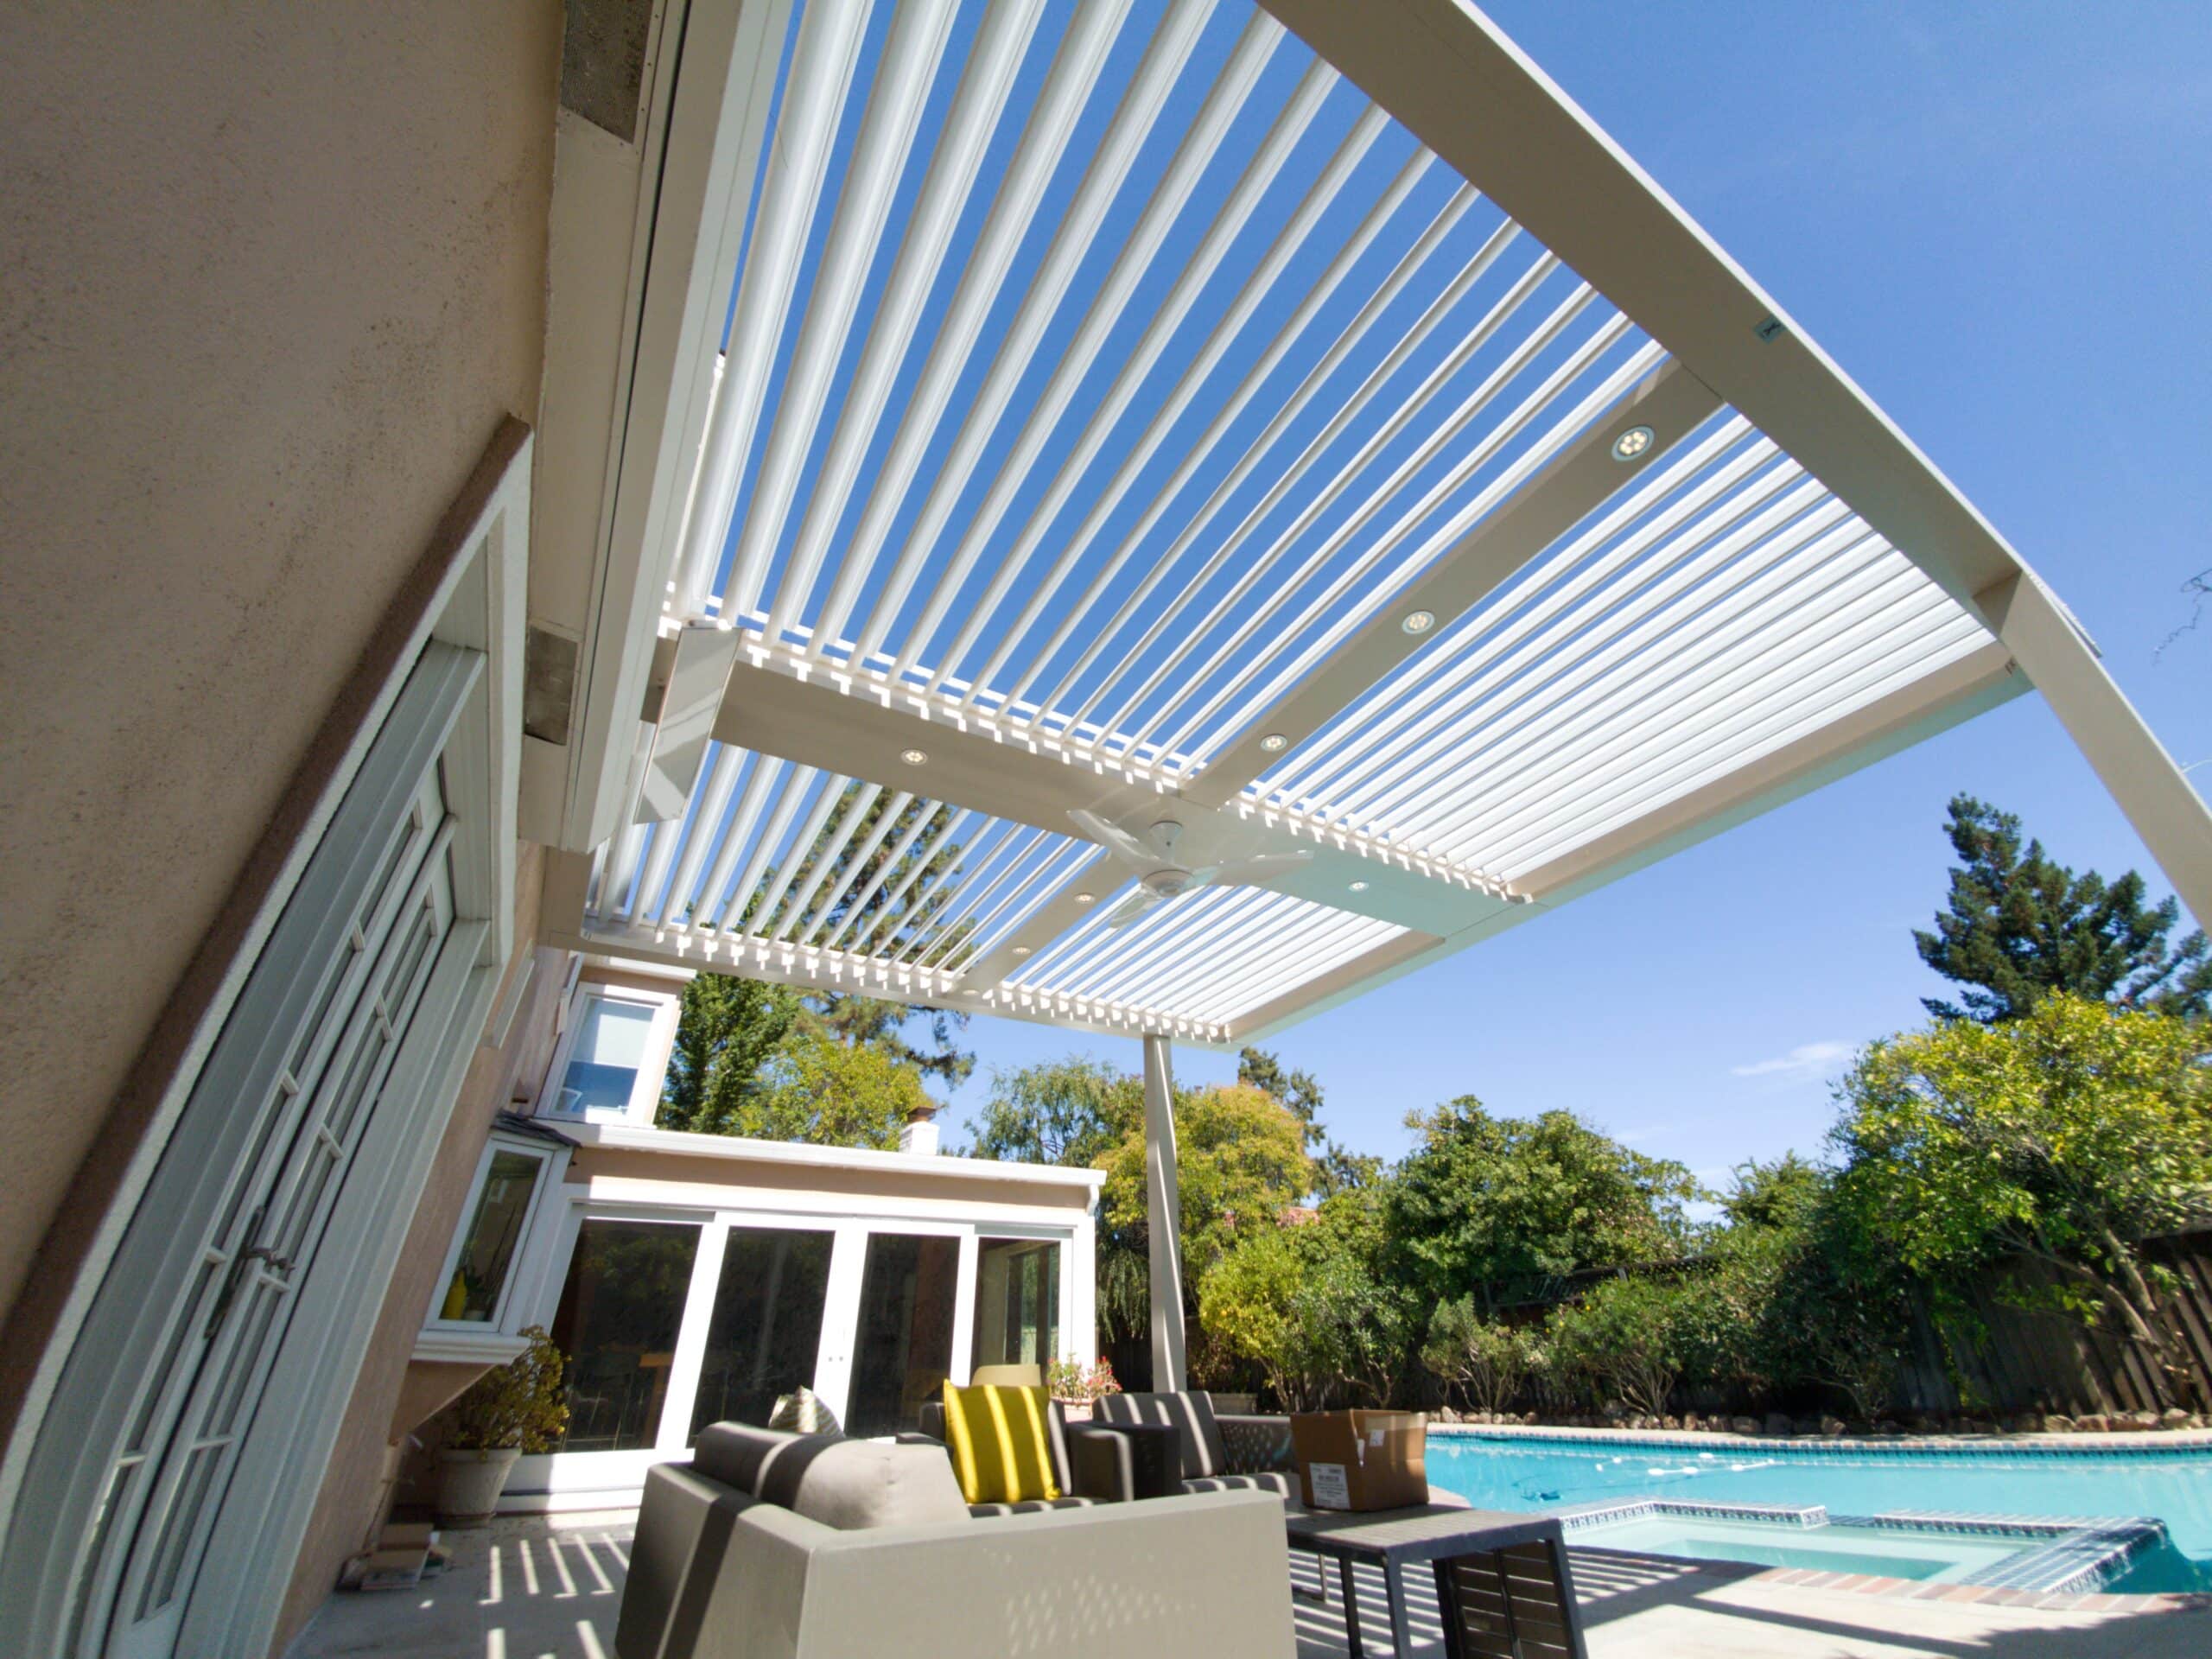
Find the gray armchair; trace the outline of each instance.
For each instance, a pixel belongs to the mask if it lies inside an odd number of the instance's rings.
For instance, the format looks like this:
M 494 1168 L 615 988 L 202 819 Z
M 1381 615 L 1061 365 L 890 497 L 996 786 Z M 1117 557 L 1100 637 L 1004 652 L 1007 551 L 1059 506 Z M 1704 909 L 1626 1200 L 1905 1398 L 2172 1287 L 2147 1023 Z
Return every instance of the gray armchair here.
M 1271 1492 L 1291 1506 L 1303 1506 L 1302 1489 L 1294 1465 L 1287 1417 L 1260 1414 L 1217 1414 L 1209 1395 L 1202 1390 L 1177 1393 L 1140 1393 L 1103 1395 L 1094 1408 L 1101 1423 L 1172 1423 L 1179 1431 L 1185 1492 L 1247 1489 Z

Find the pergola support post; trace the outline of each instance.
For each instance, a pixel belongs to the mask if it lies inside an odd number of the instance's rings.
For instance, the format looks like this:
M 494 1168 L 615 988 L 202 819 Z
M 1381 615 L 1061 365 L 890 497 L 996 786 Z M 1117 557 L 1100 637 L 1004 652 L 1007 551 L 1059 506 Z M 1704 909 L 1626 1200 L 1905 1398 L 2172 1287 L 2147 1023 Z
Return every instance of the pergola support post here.
M 2094 649 L 2062 606 L 2031 573 L 2023 572 L 1976 594 L 1975 604 L 2022 670 L 2044 696 L 2199 925 L 2212 927 L 2212 812 L 2107 672 Z
M 1170 1039 L 1163 1033 L 1148 1033 L 1143 1038 L 1147 1231 L 1149 1238 L 1151 1354 L 1154 1391 L 1181 1391 L 1185 1386 L 1185 1342 L 1180 1265 L 1179 1216 Z

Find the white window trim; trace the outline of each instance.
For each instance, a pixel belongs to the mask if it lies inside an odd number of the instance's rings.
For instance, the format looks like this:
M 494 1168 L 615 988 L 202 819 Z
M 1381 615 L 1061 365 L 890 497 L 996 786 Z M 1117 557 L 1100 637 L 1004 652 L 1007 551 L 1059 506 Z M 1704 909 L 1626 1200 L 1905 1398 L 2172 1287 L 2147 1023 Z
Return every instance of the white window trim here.
M 1093 1253 L 1096 1222 L 1089 1212 L 1065 1219 L 1004 1219 L 984 1212 L 963 1217 L 902 1207 L 906 1202 L 858 1195 L 835 1204 L 767 1200 L 757 1205 L 733 1203 L 716 1189 L 683 1186 L 660 1197 L 606 1192 L 593 1182 L 571 1181 L 559 1191 L 558 1217 L 532 1230 L 531 1272 L 549 1325 L 585 1219 L 699 1225 L 702 1230 L 686 1298 L 664 1413 L 654 1446 L 619 1451 L 566 1451 L 524 1457 L 517 1464 L 504 1511 L 553 1511 L 633 1503 L 650 1466 L 690 1456 L 687 1438 L 711 1306 L 729 1229 L 736 1227 L 819 1231 L 833 1235 L 833 1253 L 813 1388 L 842 1417 L 850 1405 L 851 1363 L 868 1235 L 878 1233 L 952 1236 L 959 1242 L 950 1381 L 965 1384 L 972 1375 L 974 1319 L 982 1238 L 1033 1240 L 1060 1245 L 1060 1357 L 1086 1365 L 1096 1362 L 1095 1289 L 1074 1266 Z
M 681 1005 L 680 995 L 592 981 L 577 982 L 566 1006 L 563 1029 L 543 1088 L 536 1115 L 550 1122 L 620 1123 L 647 1129 L 653 1126 L 676 1035 Z M 597 997 L 652 1007 L 654 1015 L 629 1101 L 618 1115 L 602 1107 L 577 1112 L 562 1109 L 563 1084 L 575 1044 L 584 1027 L 588 998 Z
M 412 1355 L 416 1361 L 505 1363 L 519 1356 L 528 1346 L 521 1333 L 528 1325 L 546 1324 L 552 1310 L 542 1305 L 542 1274 L 533 1268 L 551 1243 L 544 1235 L 560 1230 L 561 1192 L 572 1148 L 495 1127 L 484 1147 L 442 1266 Z M 452 1320 L 439 1314 L 469 1230 L 474 1224 L 495 1155 L 502 1150 L 537 1159 L 539 1169 L 503 1283 L 488 1320 Z

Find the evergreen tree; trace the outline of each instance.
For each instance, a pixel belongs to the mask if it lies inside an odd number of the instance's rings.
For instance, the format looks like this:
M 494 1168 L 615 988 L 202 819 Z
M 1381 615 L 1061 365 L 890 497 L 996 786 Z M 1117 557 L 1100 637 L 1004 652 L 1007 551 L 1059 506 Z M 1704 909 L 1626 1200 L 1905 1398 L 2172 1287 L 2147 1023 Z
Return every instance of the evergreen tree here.
M 762 1072 L 789 1033 L 800 1010 L 798 995 L 784 986 L 702 971 L 686 986 L 682 995 L 677 1027 L 655 1125 L 663 1129 L 734 1135 L 763 1089 Z
M 1935 931 L 1914 931 L 1918 954 L 1932 969 L 1964 987 L 1957 1003 L 1928 997 L 1923 1003 L 1936 1018 L 1996 1024 L 2024 1015 L 2045 995 L 2059 989 L 2090 999 L 2185 1015 L 2202 1014 L 2212 1003 L 2212 949 L 2201 931 L 2169 947 L 2167 938 L 2180 918 L 2177 900 L 2147 906 L 2143 879 L 2133 870 L 2109 884 L 2094 871 L 2078 874 L 2047 857 L 2038 840 L 2022 845 L 2020 819 L 1963 794 L 1950 802 L 1947 834 L 1960 861 L 1951 871 L 1948 906 L 1936 919 Z

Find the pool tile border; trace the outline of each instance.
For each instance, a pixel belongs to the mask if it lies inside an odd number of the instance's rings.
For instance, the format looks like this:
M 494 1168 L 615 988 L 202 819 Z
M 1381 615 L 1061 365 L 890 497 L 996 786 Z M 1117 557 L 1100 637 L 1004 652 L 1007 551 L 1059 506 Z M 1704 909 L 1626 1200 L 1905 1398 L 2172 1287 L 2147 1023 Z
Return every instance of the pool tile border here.
M 1805 1590 L 1832 1590 L 1901 1599 L 1937 1600 L 1967 1604 L 1981 1602 L 2032 1610 L 2108 1614 L 2122 1616 L 2194 1611 L 2212 1623 L 2212 1593 L 2191 1592 L 2123 1593 L 2028 1591 L 1976 1583 L 1930 1584 L 1924 1581 L 1798 1567 L 1755 1567 L 1744 1564 L 1659 1555 L 1650 1551 L 1611 1549 L 1600 1543 L 1573 1543 L 1573 1551 L 1625 1560 L 1661 1563 L 1682 1573 L 1712 1577 L 1731 1584 L 1758 1585 Z M 1579 1593 L 1579 1600 L 1604 1599 Z
M 1681 1516 L 1709 1520 L 1735 1520 L 1809 1529 L 1832 1525 L 2038 1541 L 1949 1586 L 2047 1594 L 2080 1594 L 2101 1592 L 2135 1554 L 2164 1541 L 2167 1529 L 2156 1517 L 2064 1518 L 1980 1515 L 1939 1511 L 1893 1511 L 1869 1516 L 1831 1516 L 1824 1506 L 1726 1505 L 1663 1498 L 1601 1501 L 1559 1510 L 1563 1529 L 1569 1536 L 1605 1524 L 1656 1516 Z
M 1852 1437 L 1748 1435 L 1714 1431 L 1582 1429 L 1537 1425 L 1445 1423 L 1430 1421 L 1427 1431 L 1430 1436 L 1506 1440 L 1529 1440 L 1612 1446 L 1649 1446 L 1739 1450 L 1759 1448 L 1832 1455 L 1912 1456 L 1929 1452 L 2009 1458 L 2025 1456 L 2163 1456 L 2212 1452 L 2212 1430 L 2022 1435 Z

